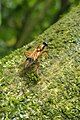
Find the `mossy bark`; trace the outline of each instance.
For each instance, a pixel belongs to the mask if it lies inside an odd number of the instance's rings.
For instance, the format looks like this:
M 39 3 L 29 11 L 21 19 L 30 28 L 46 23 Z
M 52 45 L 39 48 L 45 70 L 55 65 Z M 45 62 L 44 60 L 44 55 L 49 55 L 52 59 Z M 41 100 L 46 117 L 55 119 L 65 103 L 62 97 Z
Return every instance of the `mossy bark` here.
M 80 50 L 80 5 L 76 6 L 78 7 L 75 7 L 66 15 L 48 29 L 33 42 L 15 51 L 11 54 L 0 60 L 0 119 L 11 120 L 65 120 L 63 119 L 70 120 L 79 120 L 80 116 L 80 104 L 79 99 L 80 77 Z M 48 56 L 46 59 L 44 55 L 40 58 L 39 74 L 37 76 L 35 72 L 36 71 L 31 70 L 30 72 L 23 74 L 22 67 L 19 65 L 24 61 L 25 61 L 24 51 L 29 50 L 33 50 L 38 44 L 42 43 L 44 39 L 48 39 L 49 45 L 50 47 L 46 50 L 48 50 Z M 21 74 L 21 71 L 23 75 L 19 75 Z

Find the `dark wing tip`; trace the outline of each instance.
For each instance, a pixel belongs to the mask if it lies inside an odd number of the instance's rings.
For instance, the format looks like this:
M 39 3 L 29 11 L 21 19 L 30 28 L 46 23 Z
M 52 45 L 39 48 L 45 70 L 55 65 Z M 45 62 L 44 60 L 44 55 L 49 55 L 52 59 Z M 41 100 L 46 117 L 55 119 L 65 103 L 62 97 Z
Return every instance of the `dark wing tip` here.
M 42 43 L 46 46 L 48 46 L 47 42 L 44 42 Z

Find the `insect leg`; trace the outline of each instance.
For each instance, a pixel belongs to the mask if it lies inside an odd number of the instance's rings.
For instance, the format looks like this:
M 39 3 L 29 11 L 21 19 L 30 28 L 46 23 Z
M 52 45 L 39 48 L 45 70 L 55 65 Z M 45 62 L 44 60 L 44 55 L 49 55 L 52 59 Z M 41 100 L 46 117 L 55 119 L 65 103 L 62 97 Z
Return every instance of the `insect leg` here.
M 26 57 L 30 55 L 32 52 L 30 51 L 31 52 L 27 51 L 25 52 L 24 53 L 24 54 Z
M 35 71 L 37 72 L 37 76 L 39 72 L 39 61 L 37 59 L 35 62 Z
M 42 52 L 47 59 L 48 56 L 48 51 L 46 50 Z

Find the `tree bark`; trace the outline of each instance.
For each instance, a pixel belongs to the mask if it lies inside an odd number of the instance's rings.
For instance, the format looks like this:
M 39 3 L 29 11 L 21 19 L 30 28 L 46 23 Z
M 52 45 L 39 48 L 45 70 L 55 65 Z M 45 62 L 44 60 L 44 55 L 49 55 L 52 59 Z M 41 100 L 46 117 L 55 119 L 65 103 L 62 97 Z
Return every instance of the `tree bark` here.
M 18 49 L 8 56 L 0 60 L 0 118 L 3 119 L 10 119 L 37 120 L 65 120 L 63 119 L 72 120 L 79 120 L 80 116 L 79 96 L 80 82 L 80 29 L 80 5 L 78 5 L 78 6 L 71 9 L 71 11 L 48 29 L 33 42 L 19 49 Z M 39 72 L 37 76 L 36 72 L 32 69 L 28 70 L 27 69 L 25 74 L 23 71 L 23 67 L 20 64 L 26 59 L 24 55 L 24 51 L 32 50 L 33 51 L 37 45 L 42 43 L 46 38 L 48 41 L 48 45 L 49 47 L 47 49 L 48 53 L 48 57 L 46 59 L 44 55 L 43 54 L 40 59 Z

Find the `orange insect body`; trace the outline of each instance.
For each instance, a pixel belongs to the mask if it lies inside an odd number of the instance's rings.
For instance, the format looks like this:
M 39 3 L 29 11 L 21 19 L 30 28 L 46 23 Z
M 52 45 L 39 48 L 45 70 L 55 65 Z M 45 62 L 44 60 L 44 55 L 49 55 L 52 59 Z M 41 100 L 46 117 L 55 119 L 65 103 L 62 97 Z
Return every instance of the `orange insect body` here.
M 34 62 L 37 58 L 38 60 L 39 55 L 40 57 L 43 51 L 44 45 L 40 46 L 42 47 L 38 47 L 32 52 L 33 53 L 28 56 L 29 57 L 34 59 Z
M 37 60 L 42 54 L 45 47 L 48 46 L 47 43 L 43 42 L 43 44 L 42 45 L 37 47 L 33 52 L 29 53 L 30 54 L 27 53 L 24 54 L 27 56 L 27 58 L 25 62 L 25 68 L 31 67 L 30 66 L 34 63 L 36 62 L 34 61 L 38 61 Z M 26 55 L 28 54 L 29 55 L 28 56 Z

